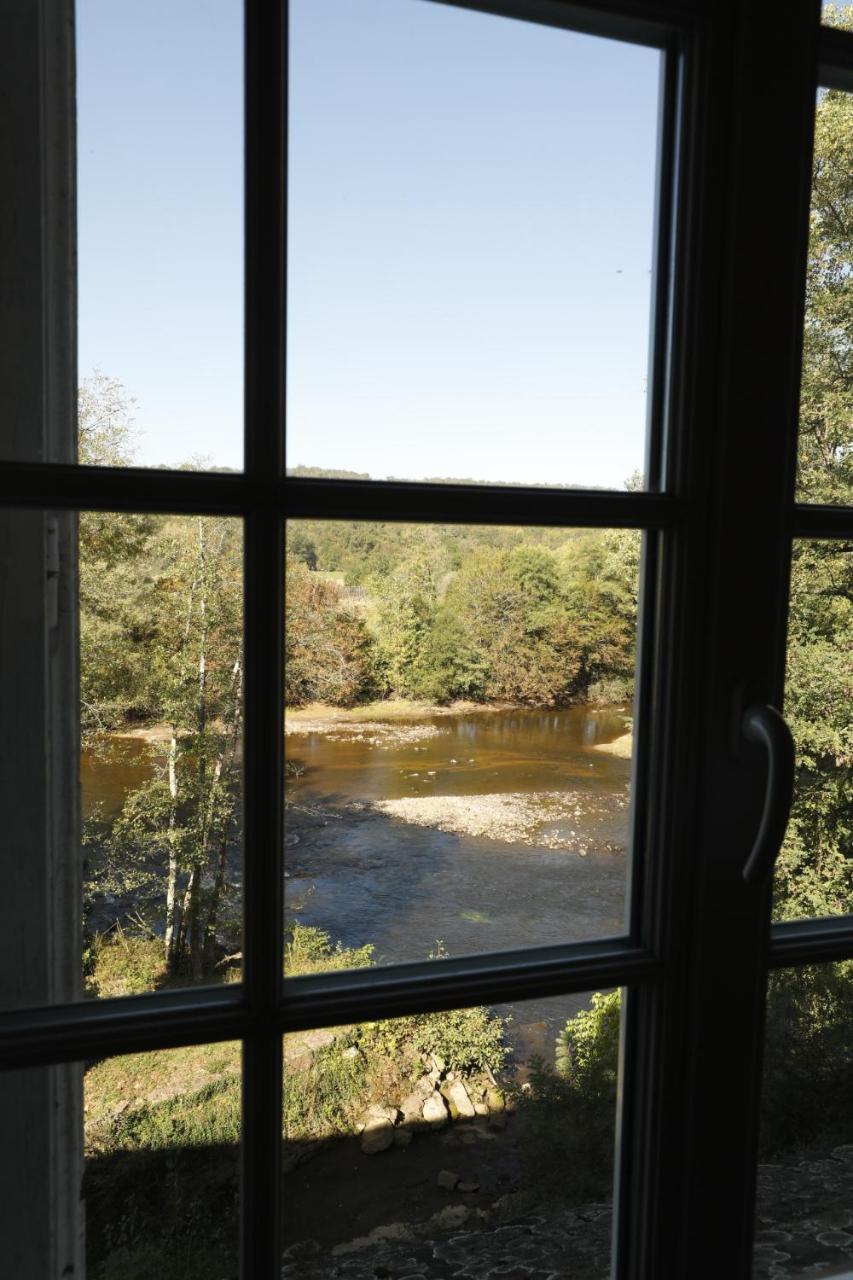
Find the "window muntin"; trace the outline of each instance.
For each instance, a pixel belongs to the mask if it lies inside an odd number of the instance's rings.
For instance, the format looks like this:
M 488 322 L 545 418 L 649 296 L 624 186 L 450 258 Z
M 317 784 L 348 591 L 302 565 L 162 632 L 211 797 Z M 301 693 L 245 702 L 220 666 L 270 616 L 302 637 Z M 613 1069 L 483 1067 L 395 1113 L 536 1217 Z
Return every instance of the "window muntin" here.
M 658 157 L 658 113 L 663 57 L 657 49 L 411 0 L 297 0 L 291 7 L 287 455 L 290 474 L 548 485 L 621 489 L 627 482 L 642 486 L 645 459 Z

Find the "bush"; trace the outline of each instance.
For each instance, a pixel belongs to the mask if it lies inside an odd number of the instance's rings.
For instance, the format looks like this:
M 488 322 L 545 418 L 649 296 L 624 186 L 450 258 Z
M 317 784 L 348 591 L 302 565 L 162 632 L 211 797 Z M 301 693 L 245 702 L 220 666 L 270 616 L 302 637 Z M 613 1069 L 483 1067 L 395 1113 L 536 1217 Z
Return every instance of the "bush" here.
M 584 1010 L 569 1020 L 557 1039 L 556 1068 L 536 1056 L 529 1064 L 529 1090 L 516 1088 L 511 1092 L 527 1137 L 523 1147 L 530 1162 L 526 1175 L 537 1200 L 571 1203 L 607 1195 L 612 1187 L 620 1008 L 620 992 L 594 994 L 590 1010 Z

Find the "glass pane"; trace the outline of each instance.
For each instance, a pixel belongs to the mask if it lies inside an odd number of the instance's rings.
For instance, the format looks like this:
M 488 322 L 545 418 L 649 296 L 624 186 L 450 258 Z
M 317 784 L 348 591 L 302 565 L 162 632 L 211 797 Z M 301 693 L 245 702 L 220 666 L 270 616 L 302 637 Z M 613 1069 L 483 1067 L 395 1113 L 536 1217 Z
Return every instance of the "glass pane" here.
M 291 474 L 611 487 L 640 483 L 644 465 L 661 55 L 657 50 L 412 0 L 293 0 L 290 33 L 288 460 Z
M 797 495 L 800 501 L 853 505 L 853 276 L 853 249 L 850 228 L 853 217 L 853 167 L 849 161 L 853 144 L 853 96 L 840 91 L 821 89 L 817 98 L 807 279 L 801 399 Z M 853 8 L 834 12 L 847 28 L 853 23 Z
M 761 1126 L 761 1151 L 758 1175 L 758 1220 L 753 1274 L 757 1277 L 848 1276 L 853 1270 L 853 961 L 772 973 L 769 984 Z
M 849 29 L 850 23 L 850 9 L 847 5 L 835 3 L 831 0 L 821 0 L 821 20 L 823 24 Z
M 242 732 L 243 644 L 242 524 L 230 518 L 82 513 L 79 520 L 80 574 L 80 705 L 85 985 L 88 996 L 125 995 L 167 986 L 226 981 L 240 976 L 242 880 Z
M 850 711 L 853 688 L 853 544 L 798 539 L 793 548 L 785 705 L 785 714 L 794 736 L 797 750 L 794 801 L 785 839 L 776 865 L 774 917 L 780 919 L 853 913 L 853 728 Z
M 77 0 L 76 11 L 78 302 L 81 462 L 203 468 L 241 468 L 243 463 L 243 22 L 240 0 L 121 0 Z
M 318 928 L 330 946 L 341 942 L 352 964 L 423 959 L 443 944 L 454 955 L 618 934 L 623 931 L 627 864 L 640 532 L 425 526 L 306 521 L 288 525 L 286 600 L 286 920 Z M 285 967 L 298 963 L 290 944 Z
M 239 1152 L 241 1129 L 240 1043 L 218 1043 L 3 1074 L 0 1108 L 5 1168 L 3 1199 L 3 1274 L 11 1277 L 83 1276 L 96 1280 L 238 1280 Z
M 285 1037 L 284 1227 L 286 1280 L 319 1280 L 328 1276 L 523 1277 L 571 1276 L 573 1280 L 589 1280 L 610 1275 L 613 1176 L 620 996 L 616 993 L 555 998 L 492 1010 L 481 1007 Z
M 101 1061 L 87 1069 L 84 1086 L 85 1179 L 87 1274 L 90 1280 L 155 1276 L 180 1280 L 206 1280 L 238 1276 L 239 1154 L 241 1113 L 240 1044 L 231 1042 L 134 1055 Z

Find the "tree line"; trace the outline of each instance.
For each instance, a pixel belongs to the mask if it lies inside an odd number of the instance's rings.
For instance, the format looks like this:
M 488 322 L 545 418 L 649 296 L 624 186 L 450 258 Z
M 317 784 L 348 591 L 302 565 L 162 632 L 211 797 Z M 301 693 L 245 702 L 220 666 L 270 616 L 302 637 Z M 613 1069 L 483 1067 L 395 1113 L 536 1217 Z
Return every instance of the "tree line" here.
M 290 706 L 316 701 L 345 706 L 376 698 L 398 697 L 440 702 L 457 699 L 560 706 L 587 697 L 616 702 L 632 696 L 640 542 L 639 531 L 560 531 L 306 522 L 288 528 L 286 565 L 285 692 Z

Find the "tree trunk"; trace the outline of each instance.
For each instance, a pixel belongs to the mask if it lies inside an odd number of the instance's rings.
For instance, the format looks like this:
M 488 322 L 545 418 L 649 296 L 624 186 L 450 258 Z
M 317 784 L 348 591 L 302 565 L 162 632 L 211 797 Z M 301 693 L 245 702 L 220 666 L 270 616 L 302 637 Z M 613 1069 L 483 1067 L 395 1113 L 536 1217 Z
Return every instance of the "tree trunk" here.
M 221 784 L 223 773 L 227 784 L 234 769 L 239 741 L 242 704 L 242 662 L 239 656 L 232 670 L 229 711 L 226 715 L 225 738 L 215 766 L 204 836 L 204 847 L 206 851 L 213 825 L 213 816 L 216 793 Z M 216 870 L 208 901 L 208 909 L 204 929 L 203 962 L 205 969 L 212 967 L 218 914 L 225 883 L 228 816 L 222 826 Z
M 176 841 L 177 805 L 178 786 L 177 781 L 177 728 L 173 724 L 170 742 L 168 760 L 168 782 L 171 801 L 169 819 L 168 842 L 168 871 L 165 938 L 164 940 L 166 965 L 169 972 L 174 972 L 176 957 L 176 909 L 178 872 L 179 868 Z

